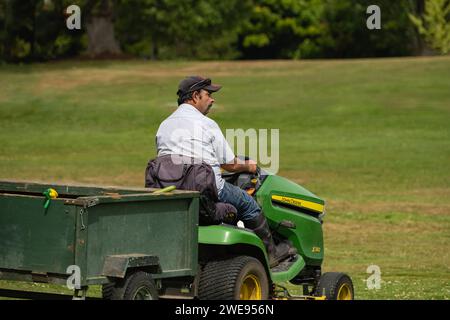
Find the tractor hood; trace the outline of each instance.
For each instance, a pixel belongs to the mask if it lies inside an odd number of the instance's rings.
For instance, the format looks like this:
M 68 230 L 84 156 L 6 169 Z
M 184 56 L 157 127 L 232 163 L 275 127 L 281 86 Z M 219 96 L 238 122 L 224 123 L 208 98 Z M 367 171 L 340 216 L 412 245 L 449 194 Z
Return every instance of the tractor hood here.
M 273 203 L 275 203 L 301 209 L 320 214 L 324 212 L 325 201 L 320 198 L 300 185 L 297 184 L 285 178 L 275 175 L 267 175 L 257 193 L 257 199 L 260 204 L 269 200 Z

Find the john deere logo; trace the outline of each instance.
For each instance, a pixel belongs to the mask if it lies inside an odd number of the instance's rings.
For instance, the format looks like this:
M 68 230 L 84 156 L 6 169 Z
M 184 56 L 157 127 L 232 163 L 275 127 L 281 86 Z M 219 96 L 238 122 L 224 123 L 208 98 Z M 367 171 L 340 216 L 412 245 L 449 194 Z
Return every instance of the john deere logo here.
M 315 253 L 320 253 L 321 252 L 321 248 L 319 247 L 312 247 L 312 252 Z
M 280 198 L 276 199 L 286 203 L 296 206 L 302 207 L 302 202 L 300 200 L 293 198 L 285 197 L 281 196 L 283 197 L 278 197 Z
M 272 200 L 279 203 L 287 204 L 298 207 L 304 208 L 315 211 L 321 213 L 322 213 L 324 209 L 324 205 L 322 204 L 311 202 L 312 201 L 300 200 L 295 198 L 283 196 L 276 195 L 272 195 Z

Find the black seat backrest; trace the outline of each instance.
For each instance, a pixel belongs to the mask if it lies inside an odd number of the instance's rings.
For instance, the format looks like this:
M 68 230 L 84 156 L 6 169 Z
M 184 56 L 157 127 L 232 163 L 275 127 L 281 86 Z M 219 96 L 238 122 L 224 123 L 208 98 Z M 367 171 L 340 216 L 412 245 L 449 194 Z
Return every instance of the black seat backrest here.
M 192 158 L 178 155 L 166 155 L 149 160 L 145 174 L 145 187 L 154 188 L 163 188 L 169 186 L 174 186 L 178 189 L 185 190 L 194 190 L 200 192 L 200 200 L 199 221 L 200 225 L 218 224 L 222 222 L 228 214 L 233 213 L 236 217 L 237 211 L 231 204 L 225 204 L 219 203 L 214 171 L 210 165 Z

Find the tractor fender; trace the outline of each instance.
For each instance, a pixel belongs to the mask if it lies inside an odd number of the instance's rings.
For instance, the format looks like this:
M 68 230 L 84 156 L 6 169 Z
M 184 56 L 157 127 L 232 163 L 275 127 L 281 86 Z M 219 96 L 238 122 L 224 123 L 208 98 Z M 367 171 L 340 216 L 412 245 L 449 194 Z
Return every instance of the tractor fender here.
M 244 254 L 252 256 L 258 259 L 264 266 L 268 275 L 273 282 L 283 282 L 288 281 L 296 277 L 305 266 L 306 264 L 302 256 L 298 254 L 297 260 L 286 269 L 281 266 L 273 270 L 270 269 L 268 259 L 264 245 L 262 241 L 254 232 L 249 229 L 241 228 L 235 226 L 222 224 L 223 225 L 205 226 L 199 226 L 199 245 L 207 250 L 214 253 L 219 256 L 223 256 L 224 254 L 221 248 L 228 247 L 226 251 L 235 254 Z
M 268 266 L 268 256 L 267 258 L 265 247 L 262 241 L 252 230 L 238 227 L 233 225 L 221 224 L 222 225 L 200 226 L 199 229 L 199 245 L 205 247 L 213 248 L 219 246 L 229 248 L 231 252 L 238 253 L 236 252 L 247 253 L 251 252 L 253 256 L 257 257 L 262 263 Z
M 258 247 L 264 252 L 264 245 L 260 238 L 252 231 L 249 229 L 242 228 L 231 225 L 221 224 L 222 225 L 200 226 L 199 229 L 199 243 L 204 244 L 227 245 L 243 244 L 247 244 L 252 245 Z

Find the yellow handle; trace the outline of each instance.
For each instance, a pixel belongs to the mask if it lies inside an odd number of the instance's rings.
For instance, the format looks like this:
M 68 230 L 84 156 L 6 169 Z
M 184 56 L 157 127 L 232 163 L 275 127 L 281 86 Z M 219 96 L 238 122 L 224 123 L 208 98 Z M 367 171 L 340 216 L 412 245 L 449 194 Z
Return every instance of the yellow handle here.
M 169 186 L 164 188 L 153 192 L 154 193 L 156 194 L 168 192 L 175 190 L 177 188 L 174 186 Z

